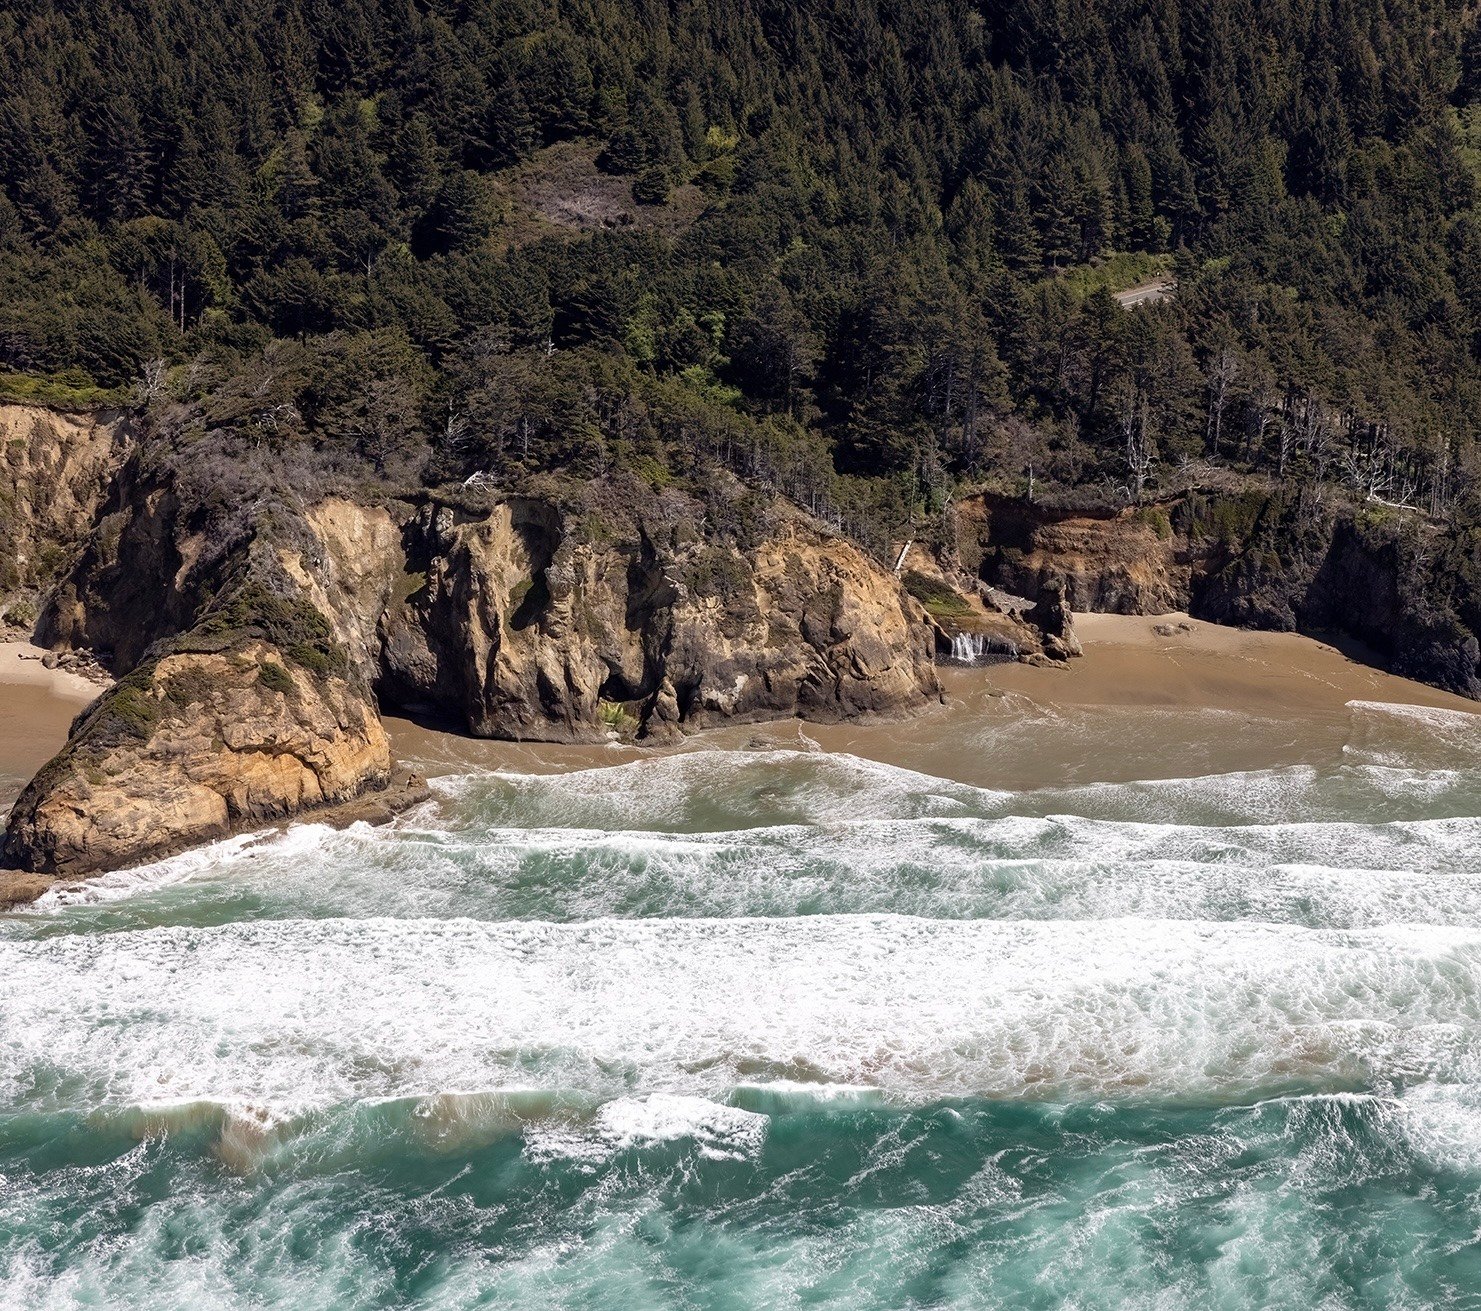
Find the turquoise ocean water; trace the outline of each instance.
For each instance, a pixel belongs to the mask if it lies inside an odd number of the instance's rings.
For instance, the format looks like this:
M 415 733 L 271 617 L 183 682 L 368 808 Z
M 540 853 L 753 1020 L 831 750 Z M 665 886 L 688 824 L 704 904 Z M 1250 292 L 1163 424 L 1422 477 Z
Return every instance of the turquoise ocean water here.
M 1235 773 L 1000 792 L 818 751 L 698 751 L 556 776 L 468 774 L 438 780 L 438 800 L 384 830 L 299 827 L 266 842 L 236 841 L 60 894 L 0 921 L 0 1297 L 4 1307 L 1052 1308 L 1481 1307 L 1481 723 L 1464 714 L 1353 704 L 1342 748 L 1319 760 Z

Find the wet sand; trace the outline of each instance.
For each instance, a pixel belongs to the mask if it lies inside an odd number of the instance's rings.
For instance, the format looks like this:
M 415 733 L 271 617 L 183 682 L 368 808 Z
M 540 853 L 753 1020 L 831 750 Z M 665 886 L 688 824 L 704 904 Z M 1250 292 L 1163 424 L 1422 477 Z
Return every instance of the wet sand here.
M 0 811 L 9 806 L 26 782 L 64 743 L 73 718 L 102 691 L 98 685 L 67 671 L 44 669 L 41 663 L 44 650 L 21 643 L 0 643 Z
M 1344 639 L 1341 646 L 1300 634 L 1261 632 L 1224 627 L 1174 613 L 1155 617 L 1085 614 L 1075 616 L 1075 626 L 1087 654 L 1064 669 L 1037 669 L 1024 665 L 1003 665 L 993 670 L 995 686 L 1061 705 L 1080 705 L 1208 708 L 1268 715 L 1320 716 L 1356 699 L 1480 711 L 1481 703 L 1390 674 L 1378 667 L 1378 655 Z
M 1260 633 L 1224 628 L 1174 614 L 1161 616 L 1080 615 L 1075 622 L 1086 654 L 1065 668 L 1040 669 L 1018 664 L 941 670 L 947 703 L 902 720 L 829 725 L 789 721 L 737 726 L 700 733 L 665 751 L 786 748 L 842 751 L 915 771 L 985 787 L 1017 790 L 1087 782 L 1179 777 L 1340 761 L 1352 730 L 1351 702 L 1377 702 L 1481 714 L 1481 704 L 1389 674 L 1325 642 L 1295 634 Z M 654 753 L 632 745 L 567 746 L 479 741 L 392 717 L 386 720 L 397 755 L 433 776 L 482 768 L 541 774 L 619 764 Z
M 941 670 L 947 701 L 906 719 L 827 725 L 790 721 L 734 726 L 693 735 L 677 746 L 653 749 L 620 744 L 570 746 L 484 741 L 388 715 L 386 722 L 397 758 L 432 776 L 482 769 L 546 773 L 618 764 L 666 751 L 773 748 L 841 751 L 939 777 L 993 788 L 1022 789 L 1086 782 L 1188 776 L 1339 760 L 1350 734 L 1352 702 L 1380 702 L 1481 714 L 1480 704 L 1384 672 L 1329 644 L 1306 636 L 1230 630 L 1175 614 L 1155 618 L 1081 614 L 1075 621 L 1086 655 L 1065 668 L 1041 669 L 1018 664 Z M 31 774 L 63 745 L 72 719 L 100 690 L 77 675 L 42 668 L 36 648 L 0 643 L 0 809 L 10 804 Z

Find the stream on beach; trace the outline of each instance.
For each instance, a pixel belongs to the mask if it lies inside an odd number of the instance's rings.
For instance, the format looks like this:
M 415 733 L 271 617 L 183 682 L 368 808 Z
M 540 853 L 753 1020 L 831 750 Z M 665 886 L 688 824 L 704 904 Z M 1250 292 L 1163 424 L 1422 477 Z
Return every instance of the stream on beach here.
M 783 726 L 704 739 L 670 755 L 508 749 L 496 770 L 408 727 L 400 743 L 434 771 L 434 800 L 380 829 L 298 825 L 62 890 L 0 920 L 0 1297 L 3 1306 L 693 1308 L 1477 1306 L 1481 1268 L 1481 720 L 1461 709 L 1347 700 L 1312 725 L 1233 709 L 1047 707 L 1014 693 L 972 700 L 951 719 L 893 730 L 895 764 L 862 755 L 857 732 Z

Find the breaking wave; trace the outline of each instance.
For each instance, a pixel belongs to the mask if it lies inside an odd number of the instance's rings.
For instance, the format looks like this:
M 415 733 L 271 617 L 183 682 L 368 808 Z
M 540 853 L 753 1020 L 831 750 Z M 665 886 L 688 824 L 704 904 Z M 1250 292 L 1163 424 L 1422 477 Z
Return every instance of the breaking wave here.
M 820 751 L 696 751 L 556 775 L 474 773 L 436 781 L 435 800 L 382 829 L 295 825 L 66 888 L 0 923 L 0 1306 L 242 1307 L 1069 1306 L 1471 1305 L 1481 1278 L 1473 1235 L 1481 1162 L 1481 723 L 1467 713 L 1352 702 L 1343 745 L 1330 759 L 1249 770 L 1007 792 Z

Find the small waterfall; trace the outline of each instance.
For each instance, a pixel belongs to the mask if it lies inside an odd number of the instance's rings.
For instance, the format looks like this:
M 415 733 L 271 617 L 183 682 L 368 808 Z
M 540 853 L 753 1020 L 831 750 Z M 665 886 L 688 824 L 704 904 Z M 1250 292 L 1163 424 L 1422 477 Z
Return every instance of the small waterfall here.
M 951 663 L 973 666 L 988 663 L 1015 661 L 1019 658 L 1019 648 L 1013 641 L 992 634 L 959 632 L 952 635 L 949 659 Z

